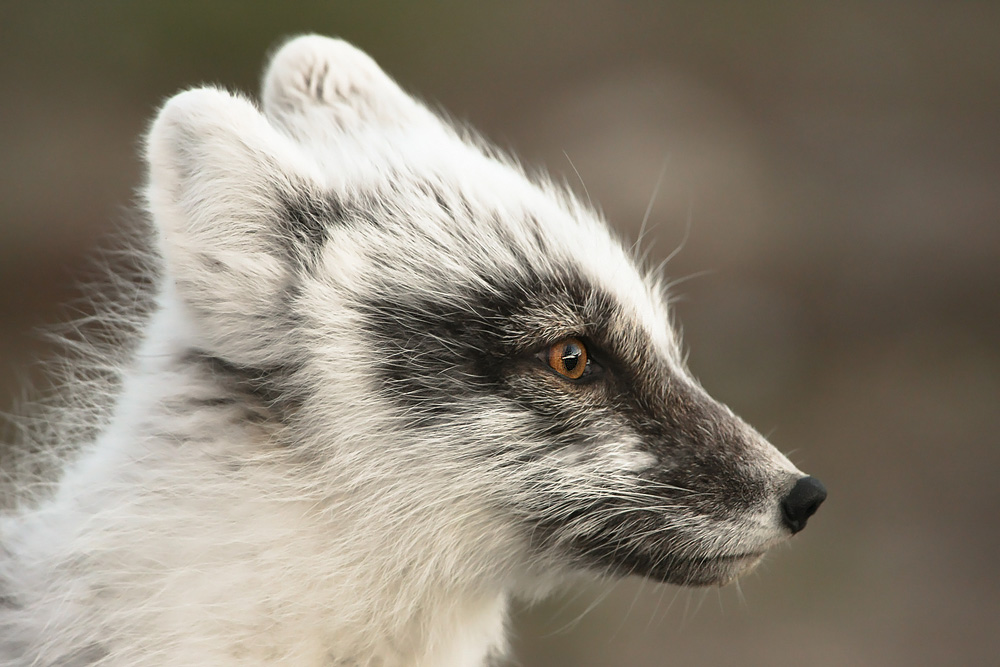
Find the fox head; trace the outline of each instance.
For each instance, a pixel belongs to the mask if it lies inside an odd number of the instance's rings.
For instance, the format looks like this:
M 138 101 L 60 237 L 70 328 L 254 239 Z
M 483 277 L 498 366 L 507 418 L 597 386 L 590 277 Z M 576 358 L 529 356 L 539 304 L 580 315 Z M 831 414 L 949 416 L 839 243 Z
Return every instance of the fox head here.
M 706 393 L 686 368 L 660 283 L 643 272 L 598 214 L 543 176 L 532 175 L 473 134 L 442 119 L 398 87 L 369 57 L 342 41 L 306 35 L 280 48 L 265 73 L 261 105 L 214 87 L 187 91 L 167 101 L 148 134 L 148 202 L 167 270 L 160 300 L 182 316 L 188 353 L 211 365 L 222 380 L 257 403 L 296 472 L 329 507 L 360 506 L 404 543 L 511 578 L 522 572 L 636 574 L 678 584 L 723 584 L 754 565 L 768 548 L 801 529 L 826 495 L 821 483 L 799 471 L 755 430 Z

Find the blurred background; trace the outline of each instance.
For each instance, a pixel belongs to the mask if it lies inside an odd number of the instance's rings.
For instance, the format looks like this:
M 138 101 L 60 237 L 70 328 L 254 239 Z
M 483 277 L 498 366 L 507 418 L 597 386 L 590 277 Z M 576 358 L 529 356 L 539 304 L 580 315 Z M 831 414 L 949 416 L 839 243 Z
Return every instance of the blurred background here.
M 828 485 L 830 498 L 804 532 L 736 587 L 694 592 L 635 581 L 576 592 L 516 614 L 513 641 L 520 665 L 1000 665 L 1000 48 L 1000 3 L 882 2 L 365 2 L 48 2 L 0 3 L 0 410 L 10 410 L 24 384 L 39 377 L 37 361 L 52 353 L 36 330 L 63 321 L 96 248 L 134 215 L 134 193 L 143 181 L 139 139 L 158 104 L 179 89 L 206 81 L 255 92 L 265 54 L 286 35 L 309 31 L 342 36 L 363 48 L 409 89 L 475 125 L 499 144 L 585 188 L 625 237 L 633 241 L 655 190 L 646 239 L 657 262 L 687 240 L 667 268 L 683 298 L 675 307 L 691 351 L 690 366 L 707 388 Z

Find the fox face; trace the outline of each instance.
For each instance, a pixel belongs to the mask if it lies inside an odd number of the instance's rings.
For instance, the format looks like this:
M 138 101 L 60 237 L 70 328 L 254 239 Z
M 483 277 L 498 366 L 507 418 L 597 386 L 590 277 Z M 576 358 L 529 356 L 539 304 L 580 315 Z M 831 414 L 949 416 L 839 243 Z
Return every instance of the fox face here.
M 367 56 L 341 41 L 312 36 L 295 39 L 278 52 L 265 75 L 261 105 L 213 87 L 181 93 L 166 104 L 148 134 L 148 203 L 167 270 L 161 299 L 183 315 L 187 354 L 256 406 L 254 415 L 272 425 L 273 443 L 333 508 L 350 496 L 371 504 L 405 543 L 469 562 L 503 580 L 580 572 L 643 576 L 688 586 L 726 583 L 757 563 L 768 548 L 800 530 L 826 496 L 821 483 L 799 471 L 758 433 L 705 392 L 686 369 L 659 280 L 643 272 L 603 220 L 565 188 L 525 170 L 472 133 L 442 119 L 399 88 Z

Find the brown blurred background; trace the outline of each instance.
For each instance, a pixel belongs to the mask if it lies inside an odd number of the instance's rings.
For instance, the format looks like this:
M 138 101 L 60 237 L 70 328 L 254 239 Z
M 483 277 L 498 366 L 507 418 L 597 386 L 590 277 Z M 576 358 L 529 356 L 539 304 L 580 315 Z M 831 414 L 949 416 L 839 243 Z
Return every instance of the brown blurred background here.
M 662 183 L 650 217 L 653 260 L 665 257 L 691 232 L 667 273 L 684 281 L 677 310 L 691 350 L 691 366 L 709 390 L 765 432 L 803 468 L 824 480 L 832 495 L 807 529 L 736 588 L 690 592 L 631 580 L 609 589 L 582 590 L 516 615 L 514 642 L 521 665 L 1000 665 L 1000 83 L 1000 4 L 964 2 L 803 3 L 799 2 L 282 2 L 163 2 L 3 2 L 0 6 L 0 409 L 8 410 L 49 350 L 34 331 L 62 320 L 95 247 L 126 219 L 143 174 L 138 140 L 158 103 L 180 88 L 207 81 L 254 91 L 265 53 L 285 35 L 308 31 L 344 36 L 369 52 L 404 85 L 476 125 L 501 145 L 576 182 L 575 169 L 614 225 L 633 240 L 662 171 Z

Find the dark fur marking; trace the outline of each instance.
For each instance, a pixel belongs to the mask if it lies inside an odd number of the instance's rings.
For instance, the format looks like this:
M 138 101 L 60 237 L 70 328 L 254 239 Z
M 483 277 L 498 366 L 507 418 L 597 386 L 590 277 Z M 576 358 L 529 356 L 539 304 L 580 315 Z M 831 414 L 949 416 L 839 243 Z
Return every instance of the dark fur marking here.
M 201 409 L 213 409 L 228 410 L 234 414 L 235 421 L 254 423 L 263 423 L 269 420 L 269 416 L 265 410 L 255 405 L 247 405 L 246 401 L 232 396 L 216 396 L 203 398 L 189 397 L 181 404 L 176 407 L 179 412 L 185 412 L 186 408 Z
M 671 465 L 646 471 L 642 483 L 668 503 L 685 505 L 694 514 L 721 519 L 732 517 L 769 495 L 765 480 L 757 478 L 740 463 L 754 433 L 705 393 L 674 376 L 642 331 L 632 326 L 615 299 L 577 274 L 543 275 L 527 263 L 514 278 L 480 275 L 486 287 L 448 295 L 418 298 L 404 289 L 385 291 L 382 300 L 359 305 L 369 340 L 383 352 L 380 368 L 385 394 L 403 408 L 408 428 L 427 429 L 450 423 L 467 408 L 465 396 L 502 396 L 546 443 L 544 451 L 495 452 L 512 465 L 533 461 L 567 446 L 582 447 L 585 456 L 588 442 L 598 442 L 611 426 L 621 431 L 621 423 L 642 442 L 645 449 Z M 530 518 L 532 536 L 540 548 L 569 549 L 586 563 L 606 569 L 694 583 L 710 577 L 715 564 L 683 558 L 671 550 L 670 544 L 684 545 L 690 538 L 658 522 L 658 515 L 613 494 L 583 502 L 577 497 L 564 497 L 540 497 L 537 514 Z M 543 369 L 530 370 L 531 352 L 549 342 L 540 338 L 535 323 L 568 309 L 587 325 L 582 333 L 601 351 L 599 359 L 608 370 L 598 383 L 585 389 L 569 383 L 559 387 L 542 378 Z M 593 525 L 585 535 L 572 533 L 573 525 Z M 574 536 L 568 543 L 563 537 L 569 529 Z M 629 537 L 650 534 L 656 539 Z
M 191 363 L 202 365 L 229 390 L 253 401 L 257 408 L 249 407 L 244 411 L 244 416 L 250 421 L 259 423 L 268 420 L 270 415 L 280 421 L 285 421 L 297 412 L 302 400 L 299 392 L 292 387 L 289 379 L 298 368 L 293 365 L 277 365 L 264 368 L 239 365 L 200 350 L 190 350 L 183 358 Z M 242 402 L 230 397 L 201 399 L 189 399 L 195 404 L 219 406 Z
M 205 407 L 209 408 L 230 406 L 238 403 L 237 399 L 230 397 L 211 397 L 207 398 L 188 398 L 187 403 L 195 407 Z
M 470 393 L 504 395 L 529 411 L 540 411 L 538 430 L 552 436 L 554 447 L 569 444 L 571 429 L 563 427 L 569 419 L 554 419 L 553 406 L 566 397 L 560 393 L 544 406 L 521 394 L 520 387 L 510 386 L 510 375 L 518 364 L 534 363 L 529 358 L 534 349 L 550 341 L 541 339 L 530 323 L 544 317 L 553 306 L 579 311 L 586 322 L 601 323 L 616 317 L 614 301 L 579 278 L 561 277 L 543 277 L 526 268 L 528 274 L 511 281 L 483 276 L 486 287 L 474 294 L 464 294 L 459 298 L 417 301 L 402 292 L 399 297 L 361 306 L 370 335 L 386 352 L 382 364 L 383 379 L 388 392 L 406 408 L 408 416 L 417 415 L 413 427 L 431 427 L 463 404 L 462 397 Z M 525 321 L 519 333 L 517 322 Z M 595 329 L 611 329 L 598 324 Z
M 438 205 L 442 210 L 449 218 L 454 219 L 454 215 L 451 208 L 447 202 L 444 198 L 440 191 L 434 190 L 433 193 L 436 201 Z
M 527 219 L 531 224 L 527 227 L 530 233 L 536 249 L 540 252 L 545 252 L 549 245 L 541 231 L 541 227 L 540 223 L 535 216 L 531 214 L 527 214 Z
M 318 75 L 314 70 L 312 73 L 315 84 L 315 97 L 320 101 L 324 101 L 324 83 L 329 70 L 329 63 L 325 60 L 322 64 L 322 70 Z
M 344 205 L 336 198 L 332 196 L 319 198 L 301 189 L 294 194 L 279 193 L 278 197 L 281 207 L 277 222 L 278 239 L 286 256 L 297 262 L 314 259 L 318 251 L 327 240 L 329 226 L 343 223 L 345 215 Z
M 198 253 L 205 269 L 213 273 L 224 273 L 228 271 L 228 267 L 223 262 L 207 253 Z
M 470 221 L 475 218 L 472 207 L 464 195 L 460 195 L 460 199 L 459 202 L 464 214 L 465 219 Z

